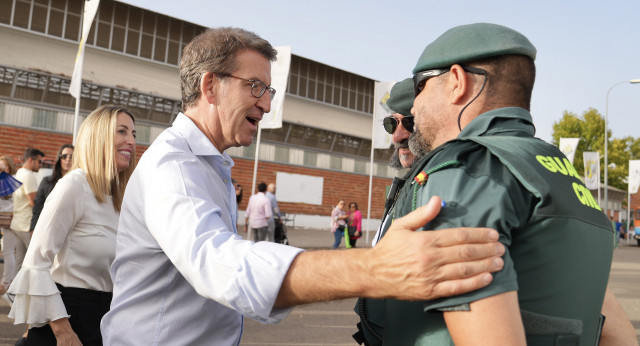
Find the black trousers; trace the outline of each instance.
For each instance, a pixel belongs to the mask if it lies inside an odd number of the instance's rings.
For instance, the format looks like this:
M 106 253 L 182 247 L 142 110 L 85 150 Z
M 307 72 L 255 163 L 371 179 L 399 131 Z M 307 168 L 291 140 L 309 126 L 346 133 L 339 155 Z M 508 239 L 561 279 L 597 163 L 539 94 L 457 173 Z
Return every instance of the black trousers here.
M 100 330 L 100 322 L 102 318 L 109 310 L 112 297 L 112 293 L 72 287 L 67 288 L 57 284 L 59 290 L 67 312 L 70 316 L 69 321 L 73 330 L 78 336 L 84 346 L 91 345 L 103 345 Z M 49 345 L 56 346 L 56 339 L 49 325 L 47 325 L 37 328 L 31 328 L 28 333 L 27 341 L 27 345 Z

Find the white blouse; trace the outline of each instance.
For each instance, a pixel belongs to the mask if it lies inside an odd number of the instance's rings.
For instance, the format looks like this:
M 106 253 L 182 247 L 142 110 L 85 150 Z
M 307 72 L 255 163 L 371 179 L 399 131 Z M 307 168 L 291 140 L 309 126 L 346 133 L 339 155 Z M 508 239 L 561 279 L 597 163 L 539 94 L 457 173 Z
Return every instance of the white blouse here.
M 119 214 L 114 210 L 111 196 L 105 196 L 105 203 L 98 203 L 87 181 L 85 172 L 80 169 L 75 169 L 60 179 L 46 200 L 21 269 L 10 286 L 9 292 L 17 295 L 8 317 L 15 319 L 15 323 L 28 323 L 33 327 L 40 327 L 53 320 L 69 316 L 65 308 L 55 283 L 64 286 L 111 292 L 113 287 L 109 269 L 115 255 L 115 240 Z

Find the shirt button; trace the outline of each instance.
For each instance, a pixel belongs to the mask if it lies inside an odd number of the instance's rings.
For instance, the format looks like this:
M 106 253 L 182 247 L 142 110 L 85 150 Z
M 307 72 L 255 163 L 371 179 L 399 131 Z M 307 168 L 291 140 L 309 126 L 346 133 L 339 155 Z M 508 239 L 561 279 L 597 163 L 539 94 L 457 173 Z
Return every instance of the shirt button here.
M 223 161 L 223 165 L 226 166 L 230 165 L 229 164 L 229 162 L 227 161 Z
M 228 179 L 224 179 L 224 183 L 226 184 L 230 181 Z

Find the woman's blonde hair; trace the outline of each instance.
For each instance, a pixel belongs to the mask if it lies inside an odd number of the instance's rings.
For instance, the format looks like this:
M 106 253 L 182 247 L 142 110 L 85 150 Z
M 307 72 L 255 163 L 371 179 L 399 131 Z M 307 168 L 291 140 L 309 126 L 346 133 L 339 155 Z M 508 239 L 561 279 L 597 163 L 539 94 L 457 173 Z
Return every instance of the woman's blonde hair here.
M 16 174 L 17 170 L 17 169 L 16 165 L 13 159 L 9 156 L 1 156 L 0 159 L 0 161 L 4 161 L 9 168 L 10 172 L 8 173 L 13 176 L 14 175 Z
M 117 126 L 117 117 L 119 113 L 124 113 L 130 116 L 135 124 L 135 119 L 132 113 L 124 107 L 115 105 L 103 105 L 92 112 L 83 122 L 78 133 L 73 158 L 73 164 L 71 169 L 80 168 L 85 172 L 89 185 L 99 203 L 104 203 L 107 196 L 112 196 L 113 206 L 116 211 L 120 212 L 125 187 L 136 165 L 136 152 L 134 147 L 130 160 L 129 167 L 119 173 L 115 161 L 116 150 L 114 142 Z

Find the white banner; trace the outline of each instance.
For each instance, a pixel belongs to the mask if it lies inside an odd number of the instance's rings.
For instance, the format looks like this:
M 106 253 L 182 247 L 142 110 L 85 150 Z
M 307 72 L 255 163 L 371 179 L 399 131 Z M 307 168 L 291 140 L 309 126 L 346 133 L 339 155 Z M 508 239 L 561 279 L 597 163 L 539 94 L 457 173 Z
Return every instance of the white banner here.
M 573 162 L 576 150 L 579 142 L 579 138 L 560 138 L 559 144 L 559 148 L 561 152 L 565 155 L 571 164 L 573 164 Z
M 86 0 L 84 3 L 83 19 L 82 24 L 82 34 L 76 58 L 71 81 L 69 88 L 69 92 L 74 98 L 78 99 L 81 93 L 82 73 L 84 56 L 85 44 L 89 34 L 90 29 L 99 5 L 99 0 Z
M 271 103 L 271 109 L 270 113 L 264 114 L 259 126 L 263 129 L 282 128 L 282 123 L 283 105 L 286 92 L 291 59 L 291 46 L 284 46 L 282 47 L 274 47 L 278 52 L 276 61 L 272 63 L 272 67 L 271 72 L 272 82 L 271 86 L 276 89 L 276 94 Z
M 585 169 L 585 185 L 588 189 L 593 190 L 598 189 L 600 180 L 599 175 L 600 168 L 599 165 L 599 152 L 583 152 L 584 165 Z
M 629 160 L 629 171 L 628 194 L 634 194 L 638 192 L 640 185 L 640 160 Z
M 383 126 L 383 118 L 389 116 L 392 112 L 388 107 L 386 103 L 390 96 L 390 90 L 396 82 L 394 81 L 390 81 L 388 82 L 375 82 L 374 97 L 373 122 L 373 130 L 372 147 L 375 149 L 388 149 L 392 143 L 392 136 L 386 132 Z
M 276 172 L 276 178 L 277 198 L 278 202 L 282 202 L 303 203 L 315 205 L 322 205 L 323 195 L 323 186 L 324 178 L 321 176 L 314 176 L 281 172 Z

